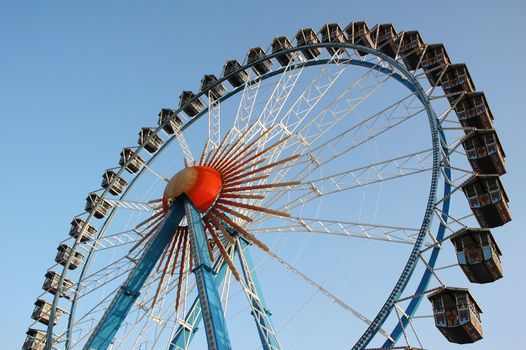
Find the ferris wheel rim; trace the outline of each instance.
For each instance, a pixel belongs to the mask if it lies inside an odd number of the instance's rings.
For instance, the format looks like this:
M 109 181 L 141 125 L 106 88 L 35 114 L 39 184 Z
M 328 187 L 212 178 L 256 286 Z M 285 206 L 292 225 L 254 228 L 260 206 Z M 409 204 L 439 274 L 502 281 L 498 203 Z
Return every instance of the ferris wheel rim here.
M 185 104 L 174 110 L 175 115 L 179 115 L 188 104 L 202 96 L 212 87 L 225 81 L 229 77 L 266 60 L 288 53 L 292 53 L 311 48 L 340 48 L 364 51 L 388 62 L 406 75 L 405 77 L 393 74 L 392 76 L 406 87 L 410 84 L 414 84 L 420 87 L 422 93 L 425 98 L 429 102 L 425 93 L 418 82 L 409 71 L 395 59 L 390 57 L 376 49 L 349 43 L 319 43 L 310 45 L 296 46 L 290 49 L 281 51 L 274 54 L 269 54 L 262 58 L 253 62 L 244 64 L 237 70 L 223 77 L 219 78 L 215 84 L 209 86 L 205 89 L 200 90 L 194 97 Z M 436 164 L 440 159 L 440 140 L 443 137 L 439 135 L 441 130 L 440 126 L 437 122 L 436 131 L 432 131 L 434 159 L 438 159 L 433 163 L 433 178 L 438 178 L 430 181 L 436 183 L 440 177 L 440 164 Z M 256 81 L 261 81 L 283 73 L 287 67 L 281 67 L 264 75 L 257 76 L 254 80 L 245 82 L 245 83 L 229 92 L 220 100 L 222 102 L 242 91 L 245 86 Z M 143 167 L 133 178 L 132 180 L 119 198 L 122 201 L 147 169 Z M 150 165 L 176 137 L 173 134 L 145 163 L 146 166 Z M 309 60 L 306 62 L 295 64 L 292 69 L 296 69 L 302 66 L 309 66 L 324 65 L 331 62 L 328 60 Z M 164 125 L 159 125 L 147 139 L 135 149 L 134 156 L 139 153 L 153 137 L 158 134 Z M 206 107 L 201 112 L 186 122 L 181 128 L 182 133 L 206 113 Z M 113 208 L 111 212 L 102 225 L 102 229 L 97 238 L 105 231 L 113 219 L 119 208 Z M 352 60 L 340 59 L 337 63 L 347 63 L 353 65 L 362 65 L 379 66 L 363 60 Z M 426 210 L 423 221 L 428 220 L 427 227 L 431 226 L 431 221 L 433 217 L 433 213 Z M 77 296 L 75 292 L 75 297 L 72 302 L 72 312 L 68 320 L 68 324 L 74 315 L 73 309 L 76 306 Z M 433 204 L 436 196 L 437 189 L 431 190 L 428 198 L 433 197 Z M 117 173 L 117 177 L 124 172 L 127 164 L 124 164 Z M 82 269 L 87 269 L 88 263 L 94 248 L 89 251 L 87 263 Z M 101 199 L 104 199 L 109 191 L 106 188 L 101 195 Z M 88 224 L 92 219 L 94 214 L 90 213 L 86 221 Z M 67 271 L 67 264 L 63 270 L 63 277 Z M 431 126 L 431 118 L 428 111 L 426 111 Z M 51 322 L 48 331 L 53 329 L 53 322 Z M 436 124 L 436 116 L 433 110 L 432 114 Z M 56 292 L 54 302 L 58 297 L 59 291 Z M 80 243 L 76 241 L 72 248 Z M 70 327 L 68 326 L 67 332 L 70 333 Z M 78 279 L 82 281 L 82 274 Z M 69 335 L 66 344 L 70 341 Z M 412 254 L 416 251 L 420 251 L 416 248 Z M 411 92 L 415 95 L 415 90 Z

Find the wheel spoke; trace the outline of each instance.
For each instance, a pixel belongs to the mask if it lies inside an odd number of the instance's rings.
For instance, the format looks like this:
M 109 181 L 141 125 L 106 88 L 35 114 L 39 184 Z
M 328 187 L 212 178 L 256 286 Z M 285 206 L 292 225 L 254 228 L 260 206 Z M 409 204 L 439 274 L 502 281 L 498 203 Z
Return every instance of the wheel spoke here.
M 271 251 L 265 251 L 265 253 L 277 262 L 288 270 L 292 272 L 314 288 L 319 291 L 328 298 L 334 303 L 341 307 L 366 324 L 369 325 L 371 324 L 371 320 L 370 320 L 362 314 L 337 297 L 329 291 L 317 283 L 295 267 L 286 262 L 286 261 Z M 390 338 L 389 334 L 384 330 L 380 328 L 379 333 L 383 334 L 387 339 L 391 339 Z
M 415 240 L 411 237 L 420 230 L 413 228 L 385 225 L 356 222 L 348 222 L 337 220 L 332 220 L 291 216 L 293 217 L 285 217 L 280 220 L 281 224 L 269 227 L 255 228 L 249 231 L 255 234 L 272 233 L 292 233 L 301 232 L 325 234 L 382 241 L 405 244 L 413 244 Z

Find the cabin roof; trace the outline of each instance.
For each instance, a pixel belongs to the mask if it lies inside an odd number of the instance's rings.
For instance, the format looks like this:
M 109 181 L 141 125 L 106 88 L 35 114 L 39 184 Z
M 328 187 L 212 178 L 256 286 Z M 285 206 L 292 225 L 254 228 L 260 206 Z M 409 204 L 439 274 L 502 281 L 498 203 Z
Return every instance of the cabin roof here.
M 343 31 L 341 27 L 338 23 L 327 23 L 329 24 L 324 24 L 320 30 L 320 33 L 325 34 L 329 29 L 330 28 L 335 28 L 341 31 Z
M 499 247 L 492 234 L 490 229 L 488 228 L 463 228 L 453 234 L 450 238 L 452 240 L 466 236 L 471 235 L 473 235 L 477 233 L 485 232 L 489 233 L 490 240 L 491 240 L 494 245 L 498 255 L 502 255 L 502 254 Z
M 32 328 L 29 328 L 26 332 L 27 335 L 29 335 L 33 336 L 37 334 L 41 334 L 45 335 L 47 333 L 44 331 Z
M 448 62 L 452 62 L 451 61 L 448 54 L 446 49 L 443 43 L 437 43 L 433 44 L 428 44 L 427 47 L 428 49 L 432 50 L 440 48 L 442 48 L 442 50 Z
M 483 91 L 476 91 L 472 92 L 469 92 L 465 93 L 463 98 L 462 97 L 461 101 L 464 99 L 478 97 L 476 96 L 481 96 L 485 104 L 491 120 L 495 119 L 494 118 L 487 100 Z
M 474 90 L 475 88 L 475 86 L 473 80 L 471 76 L 468 68 L 466 64 L 464 63 L 458 63 L 456 64 L 450 64 L 447 68 L 446 74 L 449 72 L 447 71 L 452 71 L 458 69 L 464 69 L 469 80 L 473 86 Z
M 302 28 L 296 33 L 295 38 L 297 39 L 303 35 L 304 33 L 313 34 L 317 37 L 317 36 L 315 32 L 312 28 Z
M 496 141 L 500 150 L 505 158 L 506 156 L 506 155 L 502 147 L 498 134 L 495 129 L 477 129 L 473 131 L 473 135 L 467 138 L 466 141 L 472 138 L 477 137 L 481 135 L 489 133 L 493 133 L 495 136 Z
M 273 46 L 278 43 L 280 44 L 284 43 L 291 44 L 290 38 L 289 40 L 287 36 L 278 36 L 274 38 L 271 45 Z
M 508 203 L 509 199 L 500 179 L 500 176 L 496 175 L 488 175 L 481 174 L 477 175 L 474 175 L 471 177 L 461 185 L 462 188 L 468 185 L 470 185 L 479 181 L 483 179 L 492 178 L 496 178 L 497 181 L 506 201 L 507 201 Z
M 439 290 L 427 296 L 430 301 L 433 297 L 445 294 L 448 294 L 452 292 L 466 292 L 473 303 L 477 309 L 479 313 L 482 313 L 482 310 L 477 302 L 470 292 L 469 289 L 465 288 L 449 287 L 444 287 Z
M 402 42 L 404 37 L 405 38 L 407 34 L 407 36 L 411 36 L 416 35 L 421 44 L 424 44 L 423 40 L 418 30 L 413 30 L 409 31 L 405 31 L 400 33 L 401 37 L 402 37 Z
M 384 27 L 388 27 L 394 31 L 396 34 L 396 31 L 392 23 L 385 23 L 381 24 L 376 24 L 371 30 L 371 32 L 373 32 L 377 30 L 378 28 L 383 29 Z

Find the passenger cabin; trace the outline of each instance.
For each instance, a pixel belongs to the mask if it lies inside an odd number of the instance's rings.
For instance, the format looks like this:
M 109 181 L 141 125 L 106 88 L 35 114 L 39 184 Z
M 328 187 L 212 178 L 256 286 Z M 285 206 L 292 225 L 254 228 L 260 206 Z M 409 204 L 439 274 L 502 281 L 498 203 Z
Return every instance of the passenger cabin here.
M 297 45 L 299 46 L 312 45 L 320 43 L 320 41 L 313 29 L 309 28 L 303 28 L 298 31 L 295 37 L 297 41 Z M 301 50 L 302 54 L 308 59 L 313 59 L 317 57 L 321 54 L 321 50 L 320 46 L 315 48 L 309 48 Z
M 271 45 L 273 54 L 286 50 L 291 49 L 293 46 L 290 40 L 284 36 L 280 36 L 282 37 L 277 37 L 273 40 Z M 290 52 L 289 53 L 277 55 L 276 60 L 283 66 L 287 66 L 294 58 L 294 53 Z
M 60 265 L 65 266 L 66 262 L 69 257 L 72 250 L 72 248 L 66 244 L 60 244 L 57 249 L 57 254 L 55 258 L 55 261 L 60 264 Z M 75 269 L 82 263 L 84 259 L 84 255 L 77 251 L 74 251 L 74 256 L 70 263 L 68 269 L 73 270 Z
M 320 33 L 322 36 L 322 43 L 331 43 L 342 44 L 348 42 L 344 32 L 338 23 L 332 23 L 330 24 L 326 24 L 321 28 Z M 341 54 L 346 50 L 343 48 L 326 47 L 328 51 L 331 56 L 338 54 Z
M 104 174 L 103 175 L 103 179 L 101 185 L 104 189 L 109 187 L 109 192 L 113 195 L 120 195 L 124 190 L 128 184 L 128 182 L 121 177 L 117 175 L 117 173 L 112 170 L 106 170 Z M 116 178 L 115 182 L 110 186 L 110 185 L 114 178 Z
M 392 58 L 396 57 L 398 50 L 399 41 L 395 30 L 393 24 L 377 24 L 371 31 L 371 40 L 375 43 L 375 47 L 379 50 Z
M 450 342 L 459 344 L 474 343 L 482 338 L 482 326 L 480 317 L 481 309 L 467 289 L 445 287 L 440 290 L 428 296 L 433 306 L 433 312 L 436 326 L 441 332 Z
M 42 299 L 37 299 L 35 303 L 34 302 L 35 307 L 32 313 L 31 318 L 41 323 L 48 325 L 50 320 L 50 315 L 52 307 L 52 304 Z M 57 307 L 54 322 L 55 326 L 60 319 L 60 318 L 66 311 Z
M 208 95 L 210 99 L 215 100 L 219 100 L 226 92 L 226 87 L 221 83 L 217 83 L 218 80 L 215 75 L 211 74 L 207 74 L 209 75 L 205 75 L 201 81 L 201 90 L 204 90 L 209 89 L 208 91 Z
M 138 142 L 139 145 L 143 144 L 152 134 L 152 139 L 144 145 L 144 149 L 145 149 L 150 153 L 155 153 L 161 146 L 164 142 L 156 133 L 154 136 L 154 129 L 150 128 L 143 127 L 139 133 L 139 137 Z
M 169 109 L 162 108 L 159 114 L 158 125 L 162 127 L 164 131 L 168 134 L 174 134 L 176 129 L 180 128 L 183 123 L 181 119 L 177 116 L 173 110 Z
M 475 87 L 468 70 L 466 64 L 452 64 L 447 67 L 441 79 L 441 84 L 442 88 L 446 94 L 451 105 L 453 106 L 457 99 L 460 97 L 461 93 L 466 93 L 475 91 Z
M 225 77 L 233 87 L 238 87 L 244 84 L 248 79 L 249 75 L 246 70 L 243 70 L 241 64 L 236 60 L 231 60 L 226 62 L 223 68 L 223 77 Z
M 462 143 L 467 155 L 467 157 L 474 171 L 480 174 L 495 174 L 502 175 L 506 172 L 504 159 L 505 155 L 496 132 L 492 129 L 486 130 L 479 129 L 471 132 L 471 135 Z
M 25 350 L 43 350 L 45 349 L 46 337 L 46 332 L 39 330 L 31 328 L 30 327 L 26 333 L 26 338 L 23 344 L 22 349 Z
M 86 229 L 83 233 L 82 230 L 86 224 L 85 221 L 79 218 L 76 218 L 71 221 L 71 227 L 69 233 L 69 235 L 75 239 L 82 233 L 82 237 L 80 238 L 80 242 L 84 242 L 95 239 L 97 232 L 96 228 L 89 224 L 87 225 Z
M 125 148 L 121 151 L 120 156 L 119 166 L 123 166 L 127 163 L 128 163 L 126 166 L 126 170 L 130 173 L 134 174 L 141 170 L 144 165 L 144 161 L 142 158 L 135 154 L 134 150 L 130 148 Z
M 195 94 L 190 91 L 183 91 L 179 97 L 179 108 L 183 108 L 183 110 L 189 117 L 193 117 L 199 113 L 203 109 L 205 105 L 199 98 L 195 98 Z
M 101 202 L 101 197 L 95 193 L 91 193 L 86 197 L 86 201 L 85 210 L 90 213 L 94 211 L 93 215 L 98 219 L 105 217 L 112 208 L 112 205 L 108 201 L 104 199 Z M 98 202 L 101 204 L 97 206 Z
M 501 252 L 494 239 L 489 229 L 469 228 L 464 228 L 452 236 L 451 240 L 456 249 L 457 259 L 460 266 L 471 283 L 489 283 L 494 281 L 503 277 L 501 262 L 500 260 Z
M 498 176 L 494 175 L 479 175 L 474 176 L 461 186 L 467 198 L 470 206 L 481 227 L 486 228 L 492 228 L 500 226 L 512 220 L 508 206 L 508 198 Z
M 431 86 L 436 86 L 441 84 L 439 79 L 443 72 L 446 67 L 451 64 L 449 57 L 445 48 L 442 44 L 433 44 L 427 46 L 421 64 L 421 66 L 428 79 Z
M 407 31 L 402 34 L 401 39 L 399 55 L 401 56 L 406 66 L 409 70 L 415 70 L 417 69 L 422 58 L 423 53 L 425 48 L 425 44 L 422 39 L 418 31 Z
M 455 103 L 454 109 L 461 124 L 465 128 L 473 127 L 479 129 L 493 129 L 493 116 L 483 92 L 474 92 L 465 94 Z
M 347 34 L 348 39 L 352 44 L 364 46 L 370 48 L 372 48 L 374 45 L 369 28 L 365 22 L 352 22 L 344 29 Z M 357 54 L 361 56 L 367 55 L 367 52 L 361 50 L 357 50 Z
M 264 50 L 260 47 L 250 49 L 247 55 L 247 63 L 250 64 L 257 61 L 265 58 L 266 54 Z M 264 75 L 270 71 L 273 62 L 269 59 L 267 59 L 253 65 L 252 68 L 258 75 Z
M 45 276 L 45 280 L 42 289 L 54 295 L 58 289 L 58 285 L 61 275 L 54 271 L 48 270 Z M 74 284 L 70 279 L 64 279 L 62 289 L 59 297 L 64 297 L 69 300 L 71 297 L 70 293 L 72 288 Z

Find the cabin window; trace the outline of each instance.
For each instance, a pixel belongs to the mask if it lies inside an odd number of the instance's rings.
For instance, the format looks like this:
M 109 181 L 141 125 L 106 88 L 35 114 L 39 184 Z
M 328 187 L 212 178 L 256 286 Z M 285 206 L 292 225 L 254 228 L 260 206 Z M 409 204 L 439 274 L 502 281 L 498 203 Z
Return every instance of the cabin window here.
M 468 264 L 472 265 L 475 264 L 481 263 L 483 260 L 482 252 L 480 248 L 478 247 L 469 247 L 471 248 L 466 248 L 466 255 Z
M 476 113 L 478 115 L 485 113 L 485 105 L 483 100 L 481 96 L 478 96 L 473 99 L 473 103 L 475 107 Z
M 457 104 L 455 109 L 459 120 L 464 120 L 468 118 L 467 111 L 468 107 L 469 108 L 465 101 L 463 101 Z
M 491 133 L 489 133 L 484 135 L 484 139 L 486 146 L 488 154 L 493 154 L 497 152 L 497 146 L 495 134 Z
M 458 313 L 456 309 L 454 310 L 450 310 L 446 311 L 446 315 L 447 325 L 449 327 L 454 327 L 459 325 Z
M 463 243 L 462 239 L 458 239 L 454 241 L 454 242 L 456 249 L 457 252 L 462 252 L 464 250 Z
M 477 152 L 475 144 L 473 137 L 472 139 L 469 139 L 464 142 L 464 145 L 468 159 L 476 159 L 477 157 Z
M 468 199 L 470 207 L 473 208 L 480 208 L 481 205 L 474 185 L 472 185 L 466 187 L 466 195 Z
M 467 294 L 465 293 L 457 293 L 456 296 L 457 303 L 457 307 L 460 309 L 464 308 L 468 308 L 468 303 Z
M 491 199 L 491 203 L 495 203 L 501 200 L 500 189 L 498 184 L 497 179 L 488 179 L 487 182 L 488 189 Z
M 444 307 L 442 298 L 441 297 L 437 297 L 433 299 L 433 307 L 435 312 L 442 312 L 444 311 Z
M 481 243 L 482 246 L 488 246 L 489 244 L 489 235 L 486 233 L 484 233 L 480 235 Z

